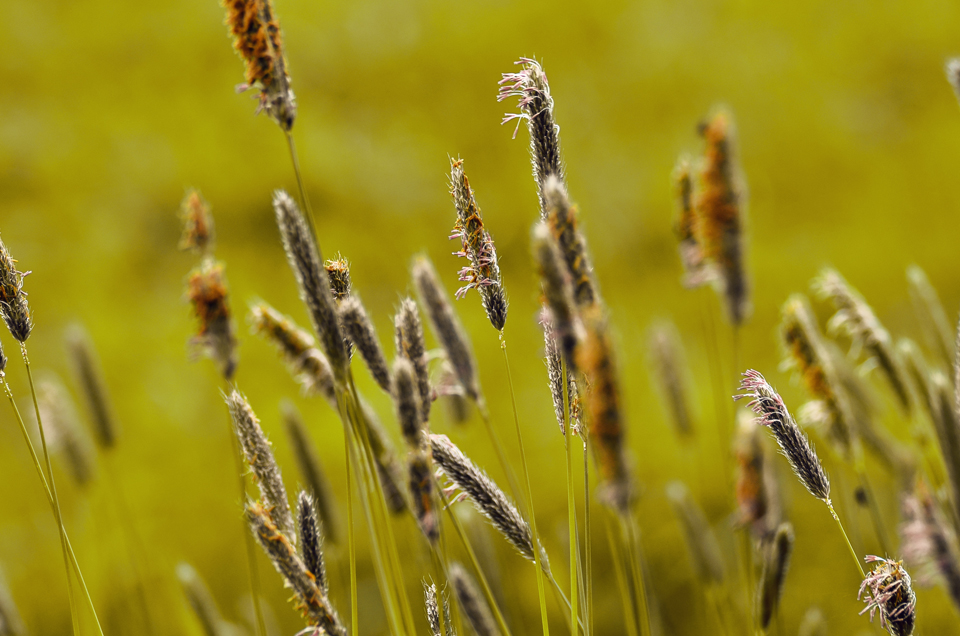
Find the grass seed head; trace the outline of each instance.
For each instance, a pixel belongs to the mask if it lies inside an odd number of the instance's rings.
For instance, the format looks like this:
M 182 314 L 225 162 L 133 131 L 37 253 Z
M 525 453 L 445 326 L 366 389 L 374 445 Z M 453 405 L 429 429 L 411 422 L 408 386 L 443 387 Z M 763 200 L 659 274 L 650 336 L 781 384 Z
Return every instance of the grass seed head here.
M 314 575 L 309 571 L 286 535 L 279 531 L 268 510 L 256 502 L 249 502 L 246 506 L 246 517 L 253 533 L 278 572 L 283 577 L 286 586 L 292 590 L 298 602 L 298 607 L 311 625 L 322 628 L 328 636 L 346 636 L 347 632 L 323 591 L 318 585 Z
M 438 591 L 434 583 L 424 583 L 425 606 L 429 625 L 431 630 L 432 636 L 455 636 L 451 620 L 447 595 Z M 437 596 L 442 597 L 442 618 L 441 616 L 440 601 Z M 441 619 L 444 625 L 441 628 Z
M 772 540 L 765 550 L 763 568 L 758 588 L 758 596 L 757 607 L 759 615 L 759 624 L 764 631 L 768 629 L 778 608 L 790 562 L 795 540 L 793 526 L 788 522 L 783 522 L 778 528 Z
M 694 199 L 696 213 L 695 234 L 703 256 L 715 269 L 716 277 L 726 302 L 728 316 L 734 325 L 741 325 L 748 316 L 750 309 L 749 291 L 743 264 L 743 222 L 745 195 L 736 155 L 735 130 L 730 112 L 720 109 L 698 128 L 705 142 L 705 152 L 699 167 Z
M 476 365 L 470 343 L 455 312 L 431 262 L 425 257 L 419 257 L 413 262 L 413 278 L 423 308 L 429 319 L 436 337 L 445 351 L 448 360 L 453 367 L 461 384 L 470 398 L 478 402 L 482 401 L 476 370 Z
M 960 560 L 955 549 L 956 539 L 943 517 L 925 484 L 921 481 L 917 485 L 914 493 L 904 495 L 901 506 L 903 521 L 900 526 L 901 548 L 905 562 L 913 569 L 918 585 L 929 586 L 938 581 L 942 582 L 955 607 L 960 608 Z
M 565 416 L 571 421 L 573 434 L 582 435 L 581 426 L 581 408 L 579 392 L 575 378 L 575 370 L 569 363 L 564 370 L 563 355 L 560 342 L 561 338 L 555 331 L 552 315 L 548 308 L 542 308 L 540 322 L 544 332 L 545 361 L 548 373 L 548 381 L 555 413 L 560 429 L 561 435 L 565 435 Z M 566 397 L 566 408 L 564 401 Z
M 178 246 L 180 250 L 189 251 L 200 254 L 209 254 L 213 252 L 215 237 L 214 221 L 209 205 L 204 199 L 198 190 L 190 188 L 181 204 L 180 215 L 183 227 L 180 241 Z
M 483 307 L 491 323 L 497 331 L 502 331 L 506 320 L 508 304 L 500 273 L 495 246 L 491 236 L 484 226 L 480 210 L 463 168 L 463 160 L 451 160 L 450 190 L 454 201 L 457 217 L 450 239 L 459 238 L 461 242 L 461 250 L 454 255 L 468 259 L 469 263 L 459 271 L 459 281 L 467 283 L 456 291 L 457 299 L 465 297 L 470 289 L 476 289 L 480 295 Z
M 394 400 L 397 419 L 403 436 L 409 447 L 413 449 L 419 449 L 424 442 L 419 397 L 416 386 L 415 373 L 412 363 L 401 355 L 394 360 L 393 371 Z
M 345 382 L 349 361 L 327 272 L 322 265 L 321 257 L 306 219 L 293 199 L 284 190 L 277 190 L 274 194 L 273 203 L 277 221 L 289 263 L 298 283 L 301 299 L 307 307 L 313 328 L 319 339 L 323 351 L 331 365 L 336 379 L 341 383 Z
M 189 275 L 187 286 L 187 297 L 199 322 L 198 334 L 190 340 L 192 346 L 216 362 L 222 376 L 228 381 L 233 378 L 237 364 L 236 342 L 229 303 L 229 293 L 222 265 L 210 259 L 206 259 Z
M 439 522 L 438 509 L 434 497 L 430 458 L 425 449 L 421 448 L 411 452 L 408 459 L 408 485 L 413 507 L 413 513 L 423 534 L 432 545 L 436 545 L 439 538 Z
M 33 327 L 33 320 L 27 300 L 27 295 L 23 288 L 24 278 L 32 272 L 22 272 L 17 269 L 17 261 L 13 259 L 2 240 L 0 240 L 0 312 L 12 336 L 20 343 L 24 343 L 30 335 Z
M 411 362 L 414 370 L 419 398 L 419 406 L 423 423 L 429 422 L 429 415 L 433 399 L 433 391 L 430 381 L 423 330 L 420 314 L 416 304 L 411 298 L 406 297 L 401 302 L 395 318 L 395 343 L 397 356 L 402 356 Z
M 498 102 L 513 97 L 518 98 L 519 112 L 505 114 L 503 124 L 516 119 L 518 129 L 521 121 L 526 120 L 530 136 L 530 148 L 534 175 L 539 190 L 541 206 L 541 218 L 546 219 L 547 211 L 545 185 L 549 177 L 555 176 L 561 183 L 565 182 L 560 146 L 559 127 L 554 118 L 554 103 L 547 78 L 540 63 L 531 58 L 522 58 L 514 64 L 521 66 L 521 70 L 514 73 L 504 73 L 499 83 Z M 515 139 L 517 130 L 513 132 Z
M 693 198 L 693 183 L 691 161 L 686 155 L 680 157 L 674 169 L 672 177 L 677 210 L 674 223 L 674 232 L 678 241 L 678 250 L 683 270 L 683 285 L 688 288 L 696 288 L 710 281 L 713 273 L 705 260 L 702 248 L 696 235 L 697 221 Z
M 258 111 L 263 110 L 285 131 L 290 131 L 295 120 L 297 111 L 296 99 L 291 87 L 282 45 L 281 33 L 271 0 L 221 0 L 227 14 L 226 23 L 233 40 L 234 47 L 245 63 L 245 83 L 238 86 L 238 92 L 253 88 L 259 91 L 259 104 Z
M 314 499 L 305 491 L 301 490 L 298 495 L 297 504 L 297 525 L 300 542 L 300 552 L 301 558 L 306 568 L 314 577 L 318 586 L 325 596 L 328 592 L 328 583 L 322 546 L 323 542 L 323 533 L 317 517 L 317 513 Z
M 455 593 L 461 609 L 477 636 L 499 636 L 500 632 L 495 621 L 490 608 L 472 576 L 459 562 L 450 563 L 449 572 L 449 579 Z
M 592 264 L 585 239 L 578 225 L 578 209 L 570 203 L 565 186 L 555 177 L 550 177 L 544 186 L 546 211 L 545 220 L 559 248 L 567 267 L 572 283 L 575 303 L 581 308 L 599 304 L 599 294 L 594 277 Z
M 372 322 L 359 298 L 354 295 L 340 300 L 339 313 L 340 322 L 345 335 L 360 354 L 372 376 L 380 388 L 387 393 L 391 393 L 391 377 L 387 362 Z
M 666 405 L 674 430 L 682 440 L 691 440 L 694 434 L 691 404 L 686 379 L 686 371 L 681 342 L 675 326 L 671 323 L 662 323 L 650 331 L 649 345 L 651 368 L 660 393 Z
M 954 336 L 953 331 L 937 292 L 930 282 L 924 270 L 915 264 L 907 268 L 907 274 L 910 295 L 914 311 L 920 325 L 921 331 L 924 335 L 931 350 L 936 351 L 947 366 L 952 366 L 954 362 Z
M 56 378 L 50 377 L 39 381 L 36 388 L 37 392 L 38 404 L 50 449 L 61 451 L 70 474 L 78 486 L 84 486 L 93 478 L 96 461 L 95 453 L 80 424 L 75 407 L 66 388 Z
M 575 350 L 583 337 L 583 328 L 578 315 L 575 302 L 571 277 L 560 251 L 559 246 L 547 225 L 541 222 L 536 225 L 533 231 L 532 250 L 540 278 L 544 302 L 551 315 L 552 333 L 558 340 L 567 364 L 571 372 L 576 372 Z
M 280 470 L 274 457 L 271 446 L 262 429 L 259 421 L 245 397 L 234 389 L 226 399 L 233 422 L 235 431 L 247 462 L 260 489 L 262 499 L 268 507 L 269 512 L 277 527 L 291 543 L 296 544 L 296 534 L 294 522 Z
M 830 483 L 819 459 L 806 437 L 788 411 L 781 397 L 758 371 L 749 370 L 744 373 L 740 386 L 741 394 L 734 396 L 734 399 L 751 398 L 749 406 L 759 418 L 759 423 L 769 428 L 779 446 L 798 478 L 811 494 L 826 503 L 830 501 Z
M 324 265 L 330 282 L 330 287 L 335 301 L 339 302 L 350 296 L 352 289 L 352 282 L 350 272 L 350 264 L 348 260 L 338 253 L 336 258 L 332 260 L 327 260 Z
M 912 580 L 900 562 L 868 554 L 864 559 L 866 563 L 877 563 L 874 569 L 866 575 L 860 587 L 858 598 L 864 597 L 865 607 L 859 614 L 869 612 L 871 623 L 875 614 L 879 613 L 881 626 L 894 636 L 912 636 L 916 620 L 916 597 L 912 587 Z

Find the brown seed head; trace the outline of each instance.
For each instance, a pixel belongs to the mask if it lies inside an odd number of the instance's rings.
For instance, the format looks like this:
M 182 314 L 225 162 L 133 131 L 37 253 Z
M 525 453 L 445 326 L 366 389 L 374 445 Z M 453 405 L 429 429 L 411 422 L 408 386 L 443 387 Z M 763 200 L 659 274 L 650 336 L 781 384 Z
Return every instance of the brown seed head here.
M 563 184 L 565 181 L 560 149 L 559 128 L 554 119 L 554 105 L 546 75 L 538 62 L 529 58 L 522 58 L 515 63 L 523 68 L 517 73 L 504 73 L 499 83 L 498 102 L 513 97 L 519 98 L 519 113 L 509 113 L 504 116 L 503 123 L 517 119 L 517 130 L 521 121 L 526 120 L 530 135 L 531 153 L 534 174 L 539 190 L 541 206 L 541 218 L 546 219 L 547 207 L 544 189 L 548 178 L 553 175 Z
M 260 335 L 273 344 L 283 357 L 295 379 L 302 387 L 305 394 L 310 395 L 319 394 L 336 407 L 335 385 L 332 371 L 326 358 L 316 346 L 313 337 L 294 323 L 289 317 L 283 315 L 265 302 L 257 302 L 250 306 L 249 320 L 254 332 Z
M 764 542 L 775 530 L 780 518 L 779 491 L 775 472 L 772 463 L 761 442 L 759 433 L 760 426 L 752 413 L 741 410 L 738 414 L 738 429 L 734 451 L 737 468 L 735 491 L 739 512 L 738 525 L 750 528 L 751 535 L 759 542 Z
M 562 256 L 557 242 L 547 225 L 543 222 L 536 224 L 533 231 L 532 250 L 540 277 L 544 303 L 550 312 L 554 336 L 558 339 L 570 371 L 575 373 L 575 350 L 583 336 L 583 328 L 577 312 L 570 273 Z
M 12 336 L 20 343 L 24 343 L 31 333 L 33 326 L 32 316 L 23 287 L 23 279 L 32 272 L 21 272 L 16 268 L 17 261 L 11 256 L 2 240 L 0 240 L 0 312 Z
M 578 367 L 583 373 L 589 388 L 585 396 L 590 438 L 593 443 L 602 484 L 602 498 L 621 515 L 627 515 L 634 496 L 634 490 L 627 466 L 624 448 L 624 425 L 620 397 L 619 380 L 614 359 L 613 348 L 605 318 L 601 315 L 599 307 L 595 307 L 584 316 L 586 335 L 582 346 L 578 350 Z
M 678 250 L 684 273 L 683 285 L 688 288 L 697 288 L 711 279 L 711 270 L 707 265 L 696 234 L 697 220 L 693 200 L 693 184 L 690 159 L 684 155 L 677 162 L 672 176 L 677 210 L 674 225 L 674 232 L 678 241 Z
M 837 311 L 828 324 L 828 331 L 832 333 L 840 332 L 850 337 L 856 347 L 864 349 L 882 370 L 902 407 L 908 411 L 910 407 L 908 385 L 902 366 L 889 334 L 861 295 L 845 281 L 839 273 L 831 269 L 825 269 L 813 283 L 813 287 L 820 297 L 830 299 Z
M 544 186 L 544 191 L 546 210 L 546 221 L 565 261 L 572 283 L 575 302 L 580 308 L 599 304 L 599 295 L 585 238 L 578 226 L 578 209 L 569 202 L 565 186 L 555 177 L 549 177 Z
M 283 52 L 280 28 L 275 16 L 271 0 L 221 0 L 227 14 L 226 23 L 233 38 L 234 47 L 246 64 L 245 83 L 237 87 L 240 92 L 251 87 L 259 91 L 259 111 L 263 110 L 285 131 L 290 131 L 296 117 L 297 108 L 295 96 L 291 88 Z
M 187 284 L 187 297 L 199 322 L 198 333 L 190 341 L 193 346 L 216 362 L 222 376 L 228 381 L 232 379 L 237 366 L 236 340 L 230 312 L 228 290 L 222 264 L 216 262 L 211 259 L 206 259 L 189 276 Z
M 408 458 L 408 485 L 413 505 L 413 513 L 423 534 L 432 545 L 436 545 L 439 538 L 439 512 L 434 498 L 431 465 L 429 454 L 421 447 L 411 452 Z
M 703 256 L 714 267 L 725 298 L 729 317 L 733 325 L 739 325 L 749 316 L 749 293 L 742 260 L 742 223 L 744 200 L 743 188 L 735 151 L 735 130 L 730 113 L 721 109 L 699 127 L 699 131 L 705 142 L 705 151 L 698 173 L 698 180 L 694 201 L 696 213 L 695 235 Z
M 183 226 L 181 238 L 178 246 L 180 250 L 186 250 L 202 254 L 212 253 L 215 239 L 214 222 L 209 206 L 198 190 L 189 189 L 180 207 L 180 215 Z
M 451 160 L 451 173 L 450 188 L 457 214 L 457 220 L 450 238 L 460 238 L 462 249 L 454 254 L 467 259 L 470 263 L 459 271 L 459 281 L 467 283 L 456 291 L 457 299 L 464 298 L 470 289 L 476 289 L 481 296 L 482 304 L 489 319 L 496 330 L 501 332 L 505 323 L 508 305 L 500 273 L 496 251 L 492 238 L 484 226 L 481 214 L 463 167 L 463 160 Z
M 326 596 L 318 585 L 314 575 L 307 569 L 288 537 L 279 531 L 268 510 L 257 502 L 249 502 L 246 506 L 246 517 L 255 536 L 285 582 L 285 586 L 293 591 L 298 602 L 298 607 L 311 625 L 320 627 L 331 636 L 346 636 L 347 632 Z
M 545 353 L 545 360 L 548 372 L 548 380 L 555 413 L 560 429 L 561 435 L 565 435 L 565 416 L 571 422 L 573 434 L 582 435 L 581 426 L 581 409 L 579 393 L 572 366 L 568 364 L 565 373 L 560 343 L 561 339 L 555 331 L 551 311 L 547 308 L 543 308 L 541 312 L 540 324 L 544 331 Z M 564 402 L 566 396 L 566 407 Z

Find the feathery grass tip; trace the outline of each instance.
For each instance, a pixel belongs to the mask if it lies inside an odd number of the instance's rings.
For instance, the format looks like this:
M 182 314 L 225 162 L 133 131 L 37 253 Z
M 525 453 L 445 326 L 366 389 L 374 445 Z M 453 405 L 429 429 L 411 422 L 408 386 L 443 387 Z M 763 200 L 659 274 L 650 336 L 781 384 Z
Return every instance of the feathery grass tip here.
M 428 584 L 424 583 L 425 606 L 429 625 L 431 630 L 432 636 L 455 636 L 451 620 L 447 595 L 442 592 L 438 592 L 436 585 L 433 583 Z M 442 618 L 440 607 L 441 599 L 442 601 Z M 441 619 L 444 625 L 441 628 Z M 438 600 L 438 596 L 443 597 Z
M 461 250 L 453 254 L 467 259 L 470 263 L 459 271 L 459 281 L 467 283 L 456 291 L 457 299 L 465 297 L 470 289 L 476 289 L 480 295 L 483 307 L 491 323 L 497 331 L 502 331 L 506 320 L 508 304 L 501 278 L 495 246 L 491 236 L 484 226 L 480 210 L 464 170 L 462 159 L 451 159 L 450 189 L 457 214 L 457 219 L 449 239 L 459 238 L 461 242 Z
M 877 563 L 873 570 L 867 574 L 860 587 L 858 599 L 865 595 L 866 606 L 859 614 L 868 612 L 872 623 L 875 614 L 879 613 L 881 626 L 894 636 L 912 636 L 916 620 L 916 597 L 912 587 L 912 580 L 900 562 L 868 554 L 864 559 L 866 563 Z
M 201 265 L 190 273 L 187 283 L 187 295 L 199 324 L 198 333 L 190 341 L 191 345 L 215 361 L 222 376 L 229 381 L 233 378 L 237 364 L 236 342 L 229 303 L 229 294 L 222 264 L 206 257 Z
M 0 312 L 12 336 L 20 343 L 24 343 L 30 335 L 33 327 L 32 316 L 23 287 L 23 279 L 32 272 L 22 272 L 17 269 L 17 262 L 10 254 L 4 242 L 0 238 Z
M 735 395 L 734 399 L 751 398 L 749 405 L 759 418 L 759 423 L 769 428 L 779 446 L 798 478 L 811 494 L 826 503 L 830 502 L 830 483 L 819 459 L 806 437 L 788 411 L 781 397 L 758 371 L 749 370 L 744 373 L 740 386 L 741 394 Z

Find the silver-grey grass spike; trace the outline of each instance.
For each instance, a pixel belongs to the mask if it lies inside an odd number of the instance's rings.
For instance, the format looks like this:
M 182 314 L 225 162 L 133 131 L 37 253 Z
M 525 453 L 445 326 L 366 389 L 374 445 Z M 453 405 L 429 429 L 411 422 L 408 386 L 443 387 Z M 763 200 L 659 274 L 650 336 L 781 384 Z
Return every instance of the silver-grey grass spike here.
M 549 177 L 544 185 L 546 212 L 545 220 L 559 248 L 571 277 L 575 302 L 580 307 L 598 304 L 600 298 L 586 241 L 578 226 L 578 210 L 569 200 L 564 184 L 557 177 Z
M 433 398 L 433 391 L 430 381 L 423 330 L 419 310 L 415 302 L 411 298 L 407 297 L 401 301 L 399 309 L 395 317 L 395 344 L 397 354 L 403 356 L 411 362 L 414 368 L 418 392 L 420 397 L 420 405 L 422 421 L 428 422 Z
M 830 483 L 820 461 L 811 445 L 789 412 L 780 396 L 758 371 L 749 370 L 744 373 L 740 386 L 741 393 L 733 399 L 751 398 L 750 407 L 758 416 L 760 424 L 769 427 L 781 450 L 801 482 L 812 495 L 826 503 L 830 503 Z
M 850 337 L 855 345 L 864 349 L 873 357 L 887 379 L 898 401 L 908 411 L 910 407 L 908 390 L 902 366 L 889 334 L 861 295 L 835 270 L 825 269 L 814 282 L 814 288 L 820 296 L 831 300 L 836 310 L 835 314 L 828 323 L 828 332 L 841 332 Z
M 328 592 L 328 583 L 322 546 L 323 542 L 323 536 L 322 529 L 318 521 L 314 499 L 305 491 L 301 490 L 298 495 L 297 506 L 297 524 L 299 533 L 301 558 L 308 571 L 315 577 L 317 585 L 326 596 Z
M 463 168 L 463 161 L 459 159 L 451 159 L 451 180 L 450 187 L 457 214 L 457 220 L 450 238 L 460 238 L 462 249 L 454 254 L 468 259 L 469 265 L 462 268 L 459 273 L 459 281 L 467 283 L 456 292 L 457 299 L 465 297 L 469 289 L 476 289 L 480 295 L 483 307 L 491 323 L 497 331 L 502 331 L 507 317 L 508 303 L 502 281 L 495 246 L 491 236 L 484 226 L 480 210 Z
M 33 327 L 33 320 L 23 287 L 23 280 L 30 272 L 21 272 L 16 268 L 17 261 L 13 259 L 1 238 L 0 240 L 0 312 L 12 336 L 20 343 L 24 343 L 30 335 Z
M 910 265 L 907 270 L 909 289 L 915 315 L 920 323 L 921 330 L 932 350 L 938 353 L 945 365 L 952 366 L 954 362 L 954 346 L 953 331 L 937 292 L 930 282 L 924 270 L 916 265 Z
M 576 369 L 575 350 L 583 336 L 583 329 L 579 319 L 575 302 L 571 278 L 557 242 L 547 225 L 541 222 L 534 226 L 532 242 L 532 250 L 540 278 L 545 307 L 549 308 L 552 320 L 554 335 L 559 341 L 568 367 L 574 373 Z
M 281 404 L 281 410 L 284 423 L 305 490 L 310 496 L 314 506 L 323 524 L 326 537 L 333 543 L 337 544 L 339 520 L 336 503 L 312 441 L 300 414 L 292 402 L 285 400 Z
M 958 100 L 960 100 L 960 58 L 953 58 L 948 60 L 945 66 L 947 80 L 954 91 Z
M 799 628 L 798 636 L 827 636 L 827 623 L 822 611 L 816 607 L 811 607 L 804 615 Z
M 439 468 L 438 473 L 446 476 L 502 534 L 527 560 L 534 561 L 533 540 L 529 525 L 522 517 L 515 506 L 492 480 L 466 457 L 461 450 L 444 435 L 431 434 L 430 439 L 434 462 Z M 549 571 L 546 556 L 541 548 L 541 563 L 545 572 Z
M 953 392 L 945 375 L 937 369 L 930 372 L 930 401 L 934 411 L 933 421 L 947 474 L 953 507 L 953 516 L 956 530 L 960 531 L 960 420 Z M 960 382 L 960 368 L 958 368 L 957 381 Z
M 2 570 L 0 570 L 0 636 L 20 636 L 26 633 L 26 630 L 4 576 Z
M 279 467 L 276 462 L 270 444 L 265 435 L 255 414 L 246 398 L 235 389 L 226 399 L 234 425 L 234 428 L 248 464 L 260 489 L 261 495 L 272 518 L 281 532 L 295 545 L 297 536 L 293 518 Z
M 67 352 L 72 362 L 76 379 L 88 411 L 97 443 L 104 449 L 108 450 L 114 447 L 118 439 L 120 431 L 119 425 L 113 411 L 111 400 L 108 395 L 100 364 L 92 343 L 86 331 L 80 325 L 74 325 L 67 330 L 66 335 Z
M 265 302 L 255 302 L 250 307 L 249 318 L 253 331 L 274 345 L 282 356 L 295 380 L 299 383 L 306 395 L 321 395 L 336 409 L 335 381 L 330 365 L 325 356 L 317 347 L 313 337 L 294 323 L 289 317 L 283 315 Z
M 68 469 L 76 484 L 82 487 L 90 481 L 94 474 L 95 456 L 89 441 L 82 429 L 73 403 L 67 390 L 58 380 L 51 376 L 37 382 L 37 399 L 49 446 L 62 452 Z
M 387 393 L 391 393 L 391 381 L 389 368 L 372 323 L 363 305 L 355 294 L 340 300 L 339 313 L 341 324 L 346 336 L 360 354 L 377 384 Z
M 700 580 L 707 585 L 721 585 L 726 577 L 721 551 L 715 535 L 699 507 L 692 499 L 687 488 L 682 482 L 674 481 L 666 486 L 667 495 L 682 528 L 694 567 Z
M 766 547 L 762 572 L 758 587 L 757 609 L 759 616 L 759 624 L 763 630 L 767 630 L 778 608 L 790 562 L 795 540 L 793 526 L 788 521 L 780 524 L 770 544 Z
M 557 177 L 561 182 L 565 181 L 560 147 L 559 128 L 554 118 L 554 102 L 552 98 L 548 81 L 540 63 L 530 58 L 521 58 L 516 64 L 522 67 L 519 72 L 503 74 L 499 83 L 498 102 L 514 96 L 518 98 L 519 113 L 505 114 L 503 123 L 516 119 L 518 128 L 521 120 L 525 120 L 530 134 L 531 154 L 534 176 L 538 186 L 541 204 L 541 217 L 546 218 L 547 208 L 544 190 L 547 179 L 551 176 Z
M 452 626 L 447 595 L 438 591 L 434 583 L 423 583 L 424 591 L 426 612 L 432 635 L 437 636 L 456 636 Z M 442 596 L 443 628 L 441 628 L 440 603 L 438 596 Z
M 404 357 L 400 356 L 395 359 L 393 366 L 393 372 L 394 400 L 397 419 L 403 436 L 408 446 L 414 449 L 419 449 L 423 442 L 423 430 L 414 370 L 412 363 Z
M 346 636 L 347 631 L 343 626 L 339 617 L 313 576 L 308 570 L 298 555 L 296 549 L 285 535 L 279 531 L 269 513 L 260 503 L 248 502 L 246 509 L 246 516 L 253 532 L 276 569 L 284 579 L 287 586 L 294 592 L 304 617 L 314 626 L 321 627 L 328 636 Z
M 421 304 L 431 323 L 435 336 L 442 346 L 462 385 L 470 398 L 478 402 L 482 400 L 476 372 L 476 366 L 471 346 L 432 264 L 426 257 L 418 257 L 413 264 L 413 277 L 420 298 Z
M 461 609 L 477 636 L 499 636 L 500 634 L 490 608 L 473 578 L 460 563 L 455 562 L 450 564 L 448 574 L 450 583 L 453 587 Z
M 176 573 L 182 589 L 188 603 L 200 623 L 204 636 L 229 636 L 231 632 L 225 628 L 225 623 L 213 597 L 205 583 L 192 566 L 185 562 L 180 562 L 176 568 Z
M 650 359 L 654 378 L 667 408 L 674 430 L 681 439 L 688 440 L 692 438 L 694 431 L 681 342 L 675 326 L 670 323 L 664 323 L 655 327 L 650 333 L 649 340 Z
M 273 202 L 276 217 L 289 263 L 298 283 L 301 299 L 307 307 L 312 325 L 337 379 L 345 382 L 349 362 L 327 273 L 322 264 L 322 258 L 307 221 L 293 199 L 283 189 L 274 192 Z
M 951 533 L 923 481 L 917 484 L 915 493 L 906 494 L 902 500 L 901 549 L 904 559 L 915 571 L 917 582 L 922 586 L 929 586 L 938 581 L 942 583 L 956 608 L 960 610 L 960 560 L 954 547 Z
M 572 424 L 571 432 L 580 436 L 581 417 L 579 395 L 574 375 L 568 365 L 565 376 L 560 341 L 554 330 L 552 315 L 548 308 L 542 308 L 540 321 L 544 334 L 545 358 L 548 374 L 548 382 L 556 418 L 560 429 L 561 435 L 565 435 L 565 414 Z M 566 408 L 564 403 L 566 397 Z

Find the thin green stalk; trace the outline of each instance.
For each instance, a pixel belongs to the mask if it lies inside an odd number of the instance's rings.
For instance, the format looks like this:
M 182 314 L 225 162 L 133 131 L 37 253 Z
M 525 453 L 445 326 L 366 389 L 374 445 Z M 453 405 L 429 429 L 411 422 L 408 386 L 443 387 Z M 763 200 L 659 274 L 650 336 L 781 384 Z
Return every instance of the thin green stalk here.
M 511 634 L 496 599 L 493 594 L 486 577 L 473 548 L 459 519 L 454 512 L 446 495 L 434 478 L 434 484 L 440 496 L 443 507 L 447 512 L 477 574 L 485 597 L 493 612 L 499 628 L 504 636 L 510 636 Z
M 535 564 L 537 569 L 537 578 L 539 599 L 544 636 L 549 636 L 549 628 L 542 568 L 540 554 L 540 542 L 536 522 L 532 490 L 525 454 L 520 426 L 515 394 L 503 331 L 500 330 L 500 345 L 505 364 L 513 411 L 518 444 L 520 452 L 522 469 L 526 483 L 528 509 L 533 537 L 533 548 Z
M 831 515 L 836 522 L 843 536 L 852 557 L 856 564 L 862 580 L 865 577 L 865 573 L 858 556 L 852 545 L 840 519 L 834 508 L 832 503 L 829 499 L 825 502 Z
M 578 622 L 578 581 L 579 577 L 578 558 L 578 539 L 573 479 L 572 456 L 572 429 L 569 413 L 569 396 L 566 379 L 567 370 L 565 361 L 561 359 L 561 381 L 563 388 L 564 434 L 564 441 L 566 461 L 568 520 L 568 527 L 570 551 L 571 627 L 572 632 L 575 636 Z
M 354 516 L 353 509 L 353 498 L 352 491 L 353 485 L 352 470 L 351 466 L 352 462 L 349 445 L 348 432 L 344 426 L 344 443 L 347 489 L 347 503 L 348 545 L 350 576 L 351 622 L 351 636 L 358 636 L 358 604 L 357 583 Z
M 625 616 L 625 623 L 628 636 L 638 636 L 637 618 L 634 609 L 634 599 L 627 580 L 626 573 L 622 565 L 624 560 L 620 544 L 615 538 L 608 519 L 604 518 L 604 524 L 614 568 Z
M 583 441 L 584 498 L 584 531 L 586 583 L 587 610 L 586 617 L 587 636 L 592 636 L 593 630 L 594 607 L 593 602 L 593 572 L 591 511 L 589 482 L 588 437 L 584 432 Z
M 260 585 L 259 572 L 256 559 L 257 551 L 253 536 L 245 520 L 242 520 L 242 533 L 244 537 L 248 568 L 248 579 L 251 596 L 251 600 L 257 625 L 257 636 L 266 636 L 266 627 L 260 602 Z M 243 464 L 242 449 L 233 428 L 232 421 L 227 419 L 229 437 L 231 441 L 235 466 L 235 474 L 237 474 L 241 506 L 245 505 L 247 495 Z
M 644 572 L 641 564 L 642 552 L 640 547 L 639 532 L 635 519 L 631 516 L 622 519 L 624 540 L 627 545 L 627 550 L 637 596 L 638 616 L 640 623 L 641 633 L 651 634 L 650 618 L 649 614 Z
M 319 238 L 316 229 L 313 213 L 306 194 L 299 162 L 298 156 L 291 131 L 284 131 L 287 141 L 292 164 L 297 184 L 302 206 L 318 251 L 322 258 L 322 251 L 320 247 Z
M 888 555 L 892 554 L 889 548 L 890 544 L 888 540 L 880 511 L 872 488 L 866 472 L 862 449 L 858 446 L 858 450 L 855 454 L 855 471 L 866 496 L 872 522 L 883 554 Z
M 6 395 L 13 409 L 22 434 L 45 492 L 52 511 L 56 514 L 55 502 L 39 459 L 16 403 L 11 390 L 5 379 L 4 373 L 0 370 L 0 380 L 3 384 Z M 104 636 L 96 610 L 68 536 L 64 531 L 64 537 L 72 566 L 86 598 L 89 607 L 93 615 L 99 636 Z
M 376 509 L 380 525 L 386 537 L 386 544 L 385 548 L 389 564 L 392 570 L 391 574 L 397 596 L 397 602 L 408 634 L 413 634 L 415 630 L 412 611 L 402 575 L 403 572 L 397 550 L 397 545 L 381 484 L 376 472 L 374 458 L 367 430 L 367 424 L 362 414 L 359 397 L 351 371 L 348 378 L 353 411 L 359 433 L 359 437 L 367 466 L 368 478 L 373 485 L 373 491 L 376 496 Z
M 25 343 L 21 342 L 20 349 L 27 374 L 37 421 L 41 444 L 54 503 L 54 509 L 59 535 L 67 580 L 68 596 L 74 635 L 79 636 L 80 630 L 79 618 L 71 574 L 71 570 L 66 543 L 66 532 L 63 521 L 54 475 L 46 441 L 33 377 Z
M 488 436 L 494 449 L 501 467 L 506 476 L 511 495 L 517 502 L 522 504 L 523 499 L 520 495 L 520 489 L 515 475 L 508 461 L 502 444 L 493 426 L 486 408 L 478 403 L 478 407 L 480 411 L 480 415 Z

